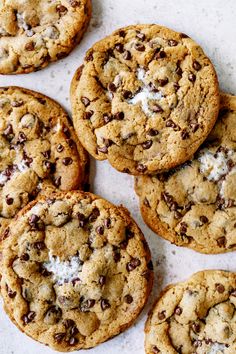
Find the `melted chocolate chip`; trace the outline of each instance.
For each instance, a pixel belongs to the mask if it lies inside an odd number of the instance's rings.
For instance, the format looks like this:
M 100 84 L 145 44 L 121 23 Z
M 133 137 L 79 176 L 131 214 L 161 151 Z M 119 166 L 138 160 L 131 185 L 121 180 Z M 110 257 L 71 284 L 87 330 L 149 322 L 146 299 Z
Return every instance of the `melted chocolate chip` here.
M 153 346 L 152 349 L 153 354 L 159 354 L 161 351 L 155 346 Z
M 165 51 L 161 50 L 159 51 L 155 54 L 154 59 L 162 59 L 166 57 L 166 55 Z
M 164 320 L 166 318 L 166 314 L 165 313 L 167 312 L 163 311 L 161 312 L 159 312 L 158 315 L 158 319 L 160 320 Z
M 152 143 L 152 140 L 147 140 L 146 142 L 142 143 L 143 150 L 144 149 L 149 149 L 152 145 L 153 141 Z
M 82 303 L 81 302 L 80 308 L 81 312 L 88 312 L 90 308 L 92 308 L 95 304 L 95 300 L 93 299 L 89 299 L 87 300 Z
M 142 52 L 145 51 L 145 46 L 141 43 L 135 43 L 134 48 L 138 51 Z
M 155 136 L 159 134 L 159 131 L 155 129 L 151 128 L 150 128 L 147 133 L 147 134 L 151 136 Z
M 68 157 L 66 157 L 62 159 L 62 163 L 66 166 L 71 165 L 73 162 L 72 158 Z
M 60 13 L 60 14 L 64 14 L 68 11 L 66 7 L 62 5 L 57 5 L 56 7 L 56 11 Z
M 168 78 L 163 78 L 165 79 L 159 79 L 158 81 L 159 85 L 163 87 L 164 86 L 168 83 L 169 79 L 168 81 Z
M 12 205 L 14 201 L 14 199 L 8 195 L 7 195 L 5 199 L 6 199 L 7 206 L 8 205 Z
M 96 207 L 95 207 L 89 217 L 89 222 L 93 222 L 97 219 L 100 214 L 100 212 L 98 208 Z
M 25 142 L 27 139 L 25 134 L 23 133 L 25 132 L 19 132 L 18 139 L 18 141 L 20 144 Z
M 124 300 L 127 304 L 131 304 L 133 301 L 133 297 L 129 294 L 128 294 L 124 296 Z
M 103 235 L 104 233 L 104 227 L 103 226 L 99 226 L 96 228 L 96 232 L 100 235 Z
M 123 55 L 123 58 L 126 60 L 130 60 L 132 57 L 130 51 L 126 50 L 125 51 Z
M 197 323 L 193 323 L 192 326 L 193 331 L 197 333 L 201 332 L 200 331 L 200 325 Z
M 57 343 L 61 343 L 65 337 L 66 335 L 66 333 L 64 332 L 59 332 L 61 333 L 56 333 L 54 336 L 54 338 Z
M 193 68 L 197 71 L 199 71 L 201 69 L 201 65 L 198 61 L 194 61 L 193 64 Z
M 118 112 L 114 114 L 114 119 L 119 120 L 123 120 L 125 116 L 124 113 L 125 112 Z
M 199 220 L 204 224 L 208 222 L 208 218 L 206 216 L 202 215 L 203 216 L 200 216 Z
M 225 247 L 226 245 L 226 238 L 223 236 L 217 239 L 217 243 L 219 247 Z
M 120 53 L 123 53 L 124 51 L 124 49 L 123 44 L 119 43 L 115 45 L 115 49 Z
M 187 130 L 185 129 L 184 128 L 181 132 L 181 137 L 184 141 L 185 140 L 188 138 L 189 138 L 189 134 Z
M 224 293 L 225 289 L 225 288 L 222 284 L 218 283 L 214 285 L 216 286 L 215 287 L 217 291 L 221 294 Z
M 36 315 L 37 314 L 33 311 L 29 311 L 28 313 L 22 316 L 22 320 L 24 325 L 26 325 L 33 321 Z
M 110 218 L 106 218 L 104 221 L 104 226 L 109 229 L 111 226 L 111 219 Z
M 191 72 L 188 76 L 189 81 L 191 82 L 195 82 L 196 78 L 196 75 L 192 73 Z
M 63 145 L 62 144 L 58 144 L 56 150 L 57 148 L 57 150 L 59 153 L 63 151 L 64 149 Z
M 105 285 L 106 281 L 106 277 L 103 275 L 102 274 L 99 278 L 99 283 L 101 286 Z
M 101 309 L 104 311 L 109 308 L 111 307 L 111 306 L 108 300 L 106 299 L 101 299 Z
M 30 258 L 28 254 L 26 253 L 25 253 L 21 255 L 20 258 L 21 261 L 28 261 Z
M 90 100 L 86 97 L 81 97 L 81 101 L 84 105 L 86 107 L 90 105 Z
M 6 290 L 9 297 L 10 298 L 12 299 L 15 298 L 16 294 L 16 291 L 11 290 L 6 283 Z
M 141 164 L 138 164 L 136 168 L 138 172 L 143 173 L 147 170 L 147 167 L 144 165 L 140 163 Z
M 133 258 L 129 263 L 128 261 L 126 268 L 129 272 L 135 270 L 139 265 L 140 267 L 141 261 L 137 258 Z

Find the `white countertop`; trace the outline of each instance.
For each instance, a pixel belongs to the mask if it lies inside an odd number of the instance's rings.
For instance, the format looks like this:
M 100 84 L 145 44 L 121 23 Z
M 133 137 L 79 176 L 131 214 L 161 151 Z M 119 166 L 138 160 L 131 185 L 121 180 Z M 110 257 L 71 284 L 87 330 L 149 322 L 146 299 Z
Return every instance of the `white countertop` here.
M 127 25 L 138 23 L 156 23 L 165 25 L 175 30 L 186 33 L 200 44 L 216 66 L 221 88 L 227 92 L 236 94 L 236 0 L 230 0 L 117 0 L 93 0 L 93 17 L 88 31 L 79 46 L 72 52 L 70 56 L 59 62 L 52 64 L 47 68 L 33 74 L 14 76 L 0 76 L 0 86 L 17 85 L 39 91 L 59 101 L 70 112 L 69 95 L 69 88 L 71 79 L 76 68 L 81 64 L 85 51 L 96 41 L 109 34 L 117 28 Z M 89 351 L 90 354 L 121 354 L 139 354 L 144 353 L 144 337 L 143 330 L 146 314 L 154 299 L 163 287 L 169 283 L 183 280 L 198 270 L 215 268 L 236 271 L 235 253 L 211 256 L 202 255 L 190 250 L 176 247 L 161 239 L 145 226 L 140 215 L 138 201 L 133 189 L 133 177 L 119 173 L 112 169 L 107 162 L 97 162 L 91 161 L 92 177 L 92 190 L 115 204 L 122 204 L 127 207 L 143 231 L 151 248 L 155 269 L 155 285 L 148 304 L 134 326 L 119 336 Z M 46 354 L 53 353 L 52 350 L 34 341 L 23 334 L 15 327 L 4 313 L 1 306 L 0 313 L 0 354 Z M 88 351 L 80 351 L 81 354 L 87 354 Z

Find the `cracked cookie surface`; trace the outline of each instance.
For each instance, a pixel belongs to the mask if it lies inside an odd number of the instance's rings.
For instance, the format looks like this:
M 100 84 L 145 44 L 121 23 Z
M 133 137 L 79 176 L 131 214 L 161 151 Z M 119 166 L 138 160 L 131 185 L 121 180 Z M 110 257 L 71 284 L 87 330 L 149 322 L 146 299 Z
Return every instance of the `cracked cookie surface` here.
M 150 251 L 142 233 L 125 208 L 115 206 L 102 198 L 86 192 L 76 191 L 72 192 L 57 192 L 42 196 L 21 210 L 16 219 L 10 224 L 3 251 L 3 268 L 1 284 L 1 290 L 4 301 L 5 310 L 14 323 L 25 333 L 31 337 L 60 351 L 69 351 L 92 347 L 107 340 L 123 331 L 133 323 L 145 305 L 152 286 L 153 275 Z
M 86 152 L 80 144 L 72 127 L 67 114 L 61 106 L 51 99 L 39 93 L 22 88 L 16 87 L 0 88 L 0 150 L 1 154 L 0 163 L 0 233 L 2 233 L 5 227 L 16 214 L 23 207 L 30 201 L 36 198 L 39 193 L 45 189 L 54 187 L 64 190 L 70 190 L 78 188 L 83 188 L 88 176 L 88 157 Z
M 51 62 L 65 57 L 81 39 L 87 27 L 91 14 L 91 0 L 63 0 L 59 1 L 35 0 L 22 1 L 16 0 L 3 0 L 0 5 L 0 74 L 14 74 L 27 73 L 38 70 L 46 66 Z
M 234 354 L 236 351 L 236 275 L 233 273 L 222 271 L 209 270 L 195 273 L 188 281 L 169 286 L 163 291 L 150 313 L 145 328 L 145 344 L 146 354 Z
M 145 176 L 136 179 L 136 191 L 140 198 L 141 210 L 144 220 L 153 231 L 175 244 L 181 246 L 190 247 L 197 251 L 205 253 L 219 253 L 236 250 L 236 190 L 235 186 L 236 178 L 236 97 L 225 94 L 221 94 L 221 107 L 219 117 L 215 126 L 207 139 L 192 159 L 183 165 L 162 174 L 151 177 Z
M 184 162 L 191 157 L 212 129 L 219 111 L 219 101 L 218 82 L 213 66 L 200 47 L 191 39 L 185 35 L 157 25 L 136 25 L 118 30 L 108 37 L 95 44 L 87 53 L 83 65 L 79 68 L 74 76 L 71 86 L 71 98 L 73 113 L 73 122 L 80 140 L 92 156 L 99 160 L 107 159 L 117 170 L 135 175 L 160 172 Z

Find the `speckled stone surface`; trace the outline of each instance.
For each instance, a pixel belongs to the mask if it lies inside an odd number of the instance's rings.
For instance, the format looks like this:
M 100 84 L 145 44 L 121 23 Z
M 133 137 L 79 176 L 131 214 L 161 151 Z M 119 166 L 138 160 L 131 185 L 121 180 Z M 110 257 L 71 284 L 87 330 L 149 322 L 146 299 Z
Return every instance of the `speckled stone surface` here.
M 159 23 L 178 31 L 185 32 L 200 44 L 211 59 L 215 65 L 219 78 L 221 89 L 227 92 L 236 94 L 236 59 L 235 55 L 236 45 L 235 40 L 236 30 L 235 25 L 236 5 L 234 0 L 223 2 L 219 0 L 191 0 L 187 2 L 183 0 L 171 0 L 167 3 L 163 0 L 137 0 L 133 1 L 121 0 L 117 2 L 110 0 L 93 0 L 93 17 L 88 31 L 81 43 L 66 59 L 51 65 L 42 71 L 28 75 L 18 76 L 0 76 L 0 85 L 23 85 L 28 88 L 40 91 L 56 99 L 69 110 L 69 86 L 74 72 L 82 61 L 85 51 L 96 41 L 111 33 L 116 28 L 134 23 Z M 118 173 L 106 162 L 92 162 L 92 190 L 116 204 L 124 204 L 138 223 L 145 235 L 152 251 L 155 268 L 155 286 L 147 307 L 133 327 L 116 338 L 89 351 L 89 354 L 119 354 L 122 350 L 122 354 L 144 354 L 144 339 L 143 328 L 147 312 L 156 297 L 166 284 L 184 280 L 196 271 L 214 268 L 236 271 L 235 258 L 233 253 L 213 256 L 202 255 L 187 249 L 178 248 L 159 238 L 144 225 L 139 211 L 138 200 L 133 189 L 133 177 Z M 4 313 L 0 309 L 0 353 L 9 354 L 49 354 L 53 351 L 35 342 L 17 330 Z M 81 351 L 80 354 L 87 354 L 87 351 Z

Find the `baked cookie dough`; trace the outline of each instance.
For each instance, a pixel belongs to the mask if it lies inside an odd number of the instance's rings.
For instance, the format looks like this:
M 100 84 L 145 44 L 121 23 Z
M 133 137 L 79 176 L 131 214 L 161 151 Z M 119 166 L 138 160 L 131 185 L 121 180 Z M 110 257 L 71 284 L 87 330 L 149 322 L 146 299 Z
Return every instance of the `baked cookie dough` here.
M 71 192 L 56 192 L 39 198 L 21 210 L 14 221 L 10 224 L 3 251 L 3 268 L 1 284 L 1 289 L 6 312 L 15 324 L 26 334 L 38 341 L 60 351 L 69 351 L 93 347 L 122 332 L 133 323 L 145 305 L 152 286 L 153 276 L 152 266 L 149 249 L 142 233 L 125 208 L 115 206 L 102 198 L 86 192 L 73 191 Z
M 97 43 L 87 52 L 83 65 L 77 70 L 71 85 L 71 99 L 73 111 L 73 122 L 80 141 L 93 157 L 99 160 L 107 159 L 117 170 L 135 175 L 146 174 L 152 174 L 163 171 L 183 163 L 190 158 L 205 139 L 211 130 L 218 115 L 219 107 L 219 97 L 217 77 L 213 66 L 200 47 L 191 39 L 185 35 L 157 25 L 136 25 L 121 29 Z
M 48 65 L 49 63 L 67 56 L 74 47 L 81 39 L 87 27 L 91 14 L 91 0 L 59 0 L 55 1 L 41 0 L 29 0 L 25 1 L 15 0 L 8 0 L 0 2 L 0 74 L 14 74 L 27 73 L 38 70 Z
M 84 187 L 88 177 L 88 155 L 79 142 L 72 127 L 67 114 L 61 106 L 51 99 L 39 93 L 22 88 L 16 87 L 7 87 L 5 88 L 0 88 L 0 233 L 2 233 L 6 226 L 19 210 L 46 188 L 56 187 L 62 190 L 70 190 Z
M 200 272 L 193 275 L 188 281 L 168 286 L 163 292 L 155 305 L 149 314 L 145 330 L 146 334 L 145 343 L 146 354 L 234 354 L 236 351 L 236 317 L 235 313 L 236 305 L 236 274 L 231 272 L 209 270 Z
M 189 247 L 197 251 L 205 253 L 219 253 L 236 250 L 236 244 L 236 120 L 236 97 L 225 94 L 221 94 L 221 109 L 217 123 L 207 139 L 192 160 L 177 168 L 153 177 L 144 176 L 136 179 L 136 191 L 140 198 L 141 209 L 144 220 L 152 230 L 164 238 L 179 246 Z

